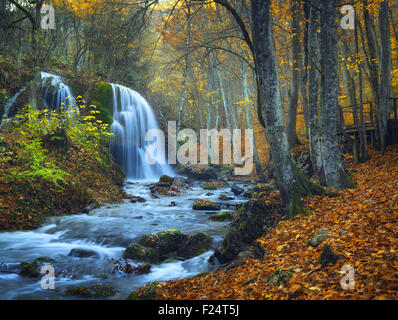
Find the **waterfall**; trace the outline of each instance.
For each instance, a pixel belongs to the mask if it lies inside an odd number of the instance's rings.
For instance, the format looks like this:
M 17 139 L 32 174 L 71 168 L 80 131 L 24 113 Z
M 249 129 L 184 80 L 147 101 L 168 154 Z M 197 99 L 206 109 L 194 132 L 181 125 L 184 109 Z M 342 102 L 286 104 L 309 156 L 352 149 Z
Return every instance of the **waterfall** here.
M 60 111 L 61 107 L 66 108 L 64 109 L 69 110 L 75 106 L 75 100 L 72 93 L 71 88 L 62 81 L 61 77 L 45 72 L 41 72 L 43 98 L 45 107 L 49 110 L 55 110 Z
M 111 142 L 111 151 L 115 159 L 121 166 L 124 170 L 128 179 L 158 179 L 162 174 L 175 175 L 173 169 L 167 164 L 148 164 L 145 159 L 145 153 L 147 148 L 152 142 L 145 142 L 145 136 L 148 130 L 159 128 L 157 120 L 153 111 L 149 104 L 139 93 L 121 85 L 111 84 L 113 92 L 113 122 L 111 129 L 114 135 Z
M 25 92 L 25 87 L 24 87 L 15 94 L 12 98 L 8 100 L 5 106 L 4 113 L 1 120 L 0 125 L 0 130 L 1 130 L 4 124 L 6 119 L 8 118 L 11 108 L 19 96 L 24 90 Z

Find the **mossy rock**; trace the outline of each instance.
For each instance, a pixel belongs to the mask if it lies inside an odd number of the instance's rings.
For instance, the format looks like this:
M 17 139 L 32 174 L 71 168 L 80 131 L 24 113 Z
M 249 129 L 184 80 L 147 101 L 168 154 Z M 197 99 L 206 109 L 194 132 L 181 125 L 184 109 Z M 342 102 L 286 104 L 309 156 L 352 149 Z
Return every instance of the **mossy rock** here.
M 227 201 L 234 200 L 234 198 L 232 197 L 230 197 L 224 194 L 220 195 L 218 199 L 222 201 Z
M 154 234 L 146 235 L 140 238 L 137 243 L 145 247 L 151 248 L 155 250 L 160 256 L 178 250 L 182 243 L 186 242 L 187 236 L 183 234 L 178 230 L 168 230 L 164 231 Z
M 243 196 L 250 199 L 254 199 L 258 198 L 259 194 L 261 194 L 268 193 L 272 191 L 272 189 L 269 185 L 263 184 L 259 184 L 251 188 L 243 194 Z
M 284 285 L 292 278 L 292 274 L 290 270 L 288 270 L 278 269 L 266 277 L 266 282 L 269 284 L 273 286 L 277 286 Z
M 321 266 L 322 268 L 328 265 L 335 265 L 339 259 L 340 257 L 339 255 L 333 252 L 333 251 L 327 243 L 323 248 L 322 251 L 320 258 L 318 262 Z
M 49 264 L 51 263 L 55 263 L 55 260 L 46 256 L 41 256 L 43 257 L 40 257 L 34 260 L 37 262 L 41 263 L 45 263 Z
M 186 258 L 191 258 L 199 255 L 209 250 L 211 246 L 213 241 L 211 237 L 210 236 L 206 234 L 201 232 L 189 237 L 188 240 L 185 245 L 178 252 L 181 257 Z
M 229 212 L 225 212 L 227 211 L 216 214 L 210 216 L 209 219 L 213 221 L 221 221 L 232 220 L 233 218 L 232 214 Z
M 70 295 L 77 296 L 87 298 L 103 298 L 107 297 L 114 296 L 116 293 L 115 289 L 109 285 L 94 285 L 90 286 L 76 286 L 70 287 L 66 290 L 65 294 Z
M 90 90 L 90 95 L 89 99 L 91 104 L 96 106 L 96 108 L 100 113 L 96 115 L 97 120 L 101 120 L 104 123 L 111 125 L 113 121 L 112 112 L 112 106 L 113 92 L 112 88 L 110 84 L 106 82 L 99 82 L 98 85 Z
M 221 249 L 215 249 L 215 256 L 221 264 L 223 264 L 231 261 L 237 257 L 239 253 L 248 249 L 256 239 L 265 234 L 268 230 L 272 228 L 275 222 L 275 216 L 272 208 L 267 206 L 263 201 L 253 201 L 253 200 L 246 203 L 239 208 L 235 219 L 230 223 L 229 230 L 224 239 L 223 244 Z
M 163 259 L 162 264 L 165 263 L 172 263 L 181 261 L 173 258 L 168 258 L 164 260 Z
M 25 277 L 33 278 L 37 278 L 40 276 L 39 263 L 36 261 L 32 263 L 24 262 L 22 262 L 20 266 L 20 270 L 19 275 Z
M 130 294 L 126 299 L 127 300 L 153 300 L 156 298 L 157 294 L 156 289 L 160 286 L 161 286 L 163 282 L 159 281 L 154 281 L 156 282 L 151 282 L 146 284 L 146 285 L 135 291 Z
M 326 240 L 330 231 L 329 229 L 321 228 L 314 236 L 309 239 L 307 243 L 309 246 L 316 247 L 324 241 Z
M 171 186 L 173 184 L 174 180 L 175 179 L 167 175 L 162 175 L 159 180 L 159 182 L 166 186 Z
M 195 200 L 193 207 L 194 210 L 205 210 L 216 211 L 220 210 L 220 205 L 215 203 L 215 202 L 208 200 Z
M 69 252 L 68 256 L 81 258 L 98 257 L 99 255 L 96 251 L 92 250 L 85 249 L 81 248 L 74 248 Z
M 161 259 L 159 254 L 156 250 L 152 248 L 146 247 L 138 243 L 133 243 L 123 252 L 123 256 L 125 259 L 129 259 L 142 261 L 150 263 L 157 263 L 161 262 Z

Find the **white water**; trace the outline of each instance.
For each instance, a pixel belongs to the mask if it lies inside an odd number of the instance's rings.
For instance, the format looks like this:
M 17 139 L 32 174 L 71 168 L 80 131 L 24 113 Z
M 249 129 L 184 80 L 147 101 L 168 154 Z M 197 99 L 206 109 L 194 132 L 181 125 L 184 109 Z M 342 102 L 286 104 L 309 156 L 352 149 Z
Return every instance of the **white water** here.
M 8 100 L 5 106 L 4 113 L 0 122 L 0 130 L 1 130 L 4 124 L 6 119 L 8 118 L 11 108 L 19 96 L 24 90 L 25 92 L 25 87 L 24 87 L 15 94 L 12 98 Z
M 131 203 L 127 200 L 120 204 L 103 206 L 90 212 L 89 215 L 76 215 L 51 218 L 46 225 L 36 230 L 0 233 L 0 299 L 62 299 L 77 298 L 64 295 L 68 286 L 94 284 L 109 284 L 119 292 L 111 299 L 123 299 L 134 290 L 150 281 L 186 278 L 210 270 L 208 259 L 213 251 L 208 251 L 200 256 L 184 261 L 166 263 L 153 266 L 151 273 L 144 275 L 137 275 L 120 273 L 112 274 L 113 266 L 107 259 L 119 259 L 124 249 L 132 242 L 142 235 L 172 229 L 177 229 L 186 234 L 193 234 L 197 232 L 205 232 L 212 236 L 215 244 L 220 243 L 224 236 L 226 223 L 210 221 L 206 212 L 192 210 L 192 204 L 195 199 L 203 199 L 216 200 L 221 192 L 233 196 L 229 188 L 212 191 L 213 196 L 207 196 L 208 191 L 197 186 L 178 197 L 162 197 L 158 199 L 151 199 L 147 181 L 126 185 L 126 193 L 147 198 L 147 203 Z M 42 290 L 39 280 L 22 277 L 17 274 L 19 263 L 23 261 L 31 262 L 44 255 L 55 260 L 54 266 L 56 275 L 55 282 L 55 290 Z M 95 251 L 97 256 L 86 258 L 79 258 L 67 256 L 72 248 L 83 248 Z M 170 201 L 176 201 L 177 207 L 169 207 Z M 140 261 L 128 261 L 133 265 L 138 265 Z
M 175 176 L 173 169 L 168 164 L 148 164 L 145 158 L 145 153 L 151 142 L 145 141 L 145 136 L 148 130 L 159 128 L 157 120 L 153 111 L 148 102 L 137 92 L 121 85 L 111 84 L 113 92 L 113 122 L 111 129 L 115 136 L 111 142 L 111 151 L 115 159 L 121 166 L 126 174 L 127 179 L 133 180 L 148 179 L 156 179 L 165 174 Z
M 42 85 L 42 89 L 44 104 L 47 109 L 52 110 L 60 111 L 62 107 L 62 109 L 69 110 L 75 106 L 75 100 L 70 87 L 65 84 L 60 76 L 55 75 L 45 72 L 41 72 Z

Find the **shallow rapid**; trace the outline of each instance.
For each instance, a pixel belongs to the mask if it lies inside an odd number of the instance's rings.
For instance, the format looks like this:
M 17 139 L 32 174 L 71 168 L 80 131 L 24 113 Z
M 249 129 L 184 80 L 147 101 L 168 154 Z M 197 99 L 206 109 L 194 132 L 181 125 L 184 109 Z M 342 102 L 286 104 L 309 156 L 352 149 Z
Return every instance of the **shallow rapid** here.
M 119 204 L 106 204 L 85 214 L 50 218 L 44 226 L 34 231 L 0 232 L 0 299 L 76 299 L 64 293 L 69 286 L 99 284 L 111 285 L 118 293 L 110 299 L 124 299 L 130 293 L 148 282 L 159 280 L 168 280 L 194 276 L 199 273 L 209 271 L 213 268 L 207 261 L 213 252 L 209 251 L 197 257 L 187 260 L 153 265 L 150 274 L 138 275 L 113 272 L 113 265 L 108 259 L 120 259 L 124 249 L 142 235 L 172 229 L 177 229 L 186 234 L 193 234 L 197 232 L 205 232 L 213 238 L 214 245 L 220 244 L 225 234 L 227 223 L 210 221 L 208 212 L 191 210 L 194 199 L 206 199 L 216 201 L 221 192 L 233 197 L 229 187 L 211 191 L 212 195 L 206 195 L 209 191 L 201 188 L 198 184 L 191 189 L 184 191 L 179 197 L 162 197 L 152 200 L 148 186 L 150 181 L 126 183 L 125 189 L 128 194 L 144 197 L 148 202 L 142 203 L 132 203 L 127 200 Z M 40 280 L 19 276 L 18 272 L 19 262 L 31 262 L 42 256 L 54 259 L 55 279 L 55 290 L 42 290 Z M 75 248 L 96 251 L 94 256 L 83 258 L 69 256 L 70 251 Z M 129 261 L 133 267 L 143 262 Z M 174 207 L 169 206 L 171 201 L 175 201 L 178 205 Z M 244 199 L 238 199 L 234 202 L 240 202 Z

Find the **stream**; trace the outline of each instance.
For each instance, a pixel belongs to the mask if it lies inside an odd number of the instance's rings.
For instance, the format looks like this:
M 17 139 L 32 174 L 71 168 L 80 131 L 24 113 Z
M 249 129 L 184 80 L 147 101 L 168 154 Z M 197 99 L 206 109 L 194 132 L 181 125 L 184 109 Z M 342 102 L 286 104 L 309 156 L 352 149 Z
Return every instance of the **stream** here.
M 160 280 L 173 280 L 188 277 L 215 269 L 207 262 L 213 251 L 206 252 L 199 256 L 187 260 L 153 265 L 150 274 L 141 275 L 113 272 L 114 266 L 109 260 L 122 258 L 123 249 L 143 235 L 171 229 L 176 229 L 186 234 L 205 232 L 213 238 L 213 247 L 221 244 L 229 222 L 217 222 L 209 220 L 209 212 L 191 210 L 194 199 L 205 199 L 217 201 L 219 194 L 225 194 L 236 198 L 231 203 L 245 202 L 244 198 L 235 197 L 231 191 L 230 187 L 222 188 L 212 191 L 202 189 L 197 182 L 192 189 L 182 191 L 179 197 L 162 197 L 152 200 L 148 186 L 152 181 L 141 181 L 139 182 L 126 182 L 125 189 L 127 194 L 144 197 L 148 202 L 142 203 L 132 203 L 128 200 L 115 204 L 105 204 L 87 214 L 74 215 L 49 218 L 46 224 L 39 229 L 28 231 L 4 232 L 0 233 L 0 299 L 74 299 L 78 297 L 65 295 L 65 290 L 70 286 L 98 284 L 110 284 L 118 293 L 108 299 L 124 299 L 133 291 L 149 282 Z M 18 269 L 21 262 L 32 262 L 36 259 L 44 256 L 54 259 L 55 281 L 55 289 L 42 290 L 40 280 L 19 276 Z M 95 256 L 82 258 L 67 256 L 73 248 L 85 249 L 97 252 Z M 133 267 L 145 263 L 128 260 Z M 168 205 L 174 200 L 177 204 L 174 208 Z M 208 196 L 209 191 L 212 195 Z

